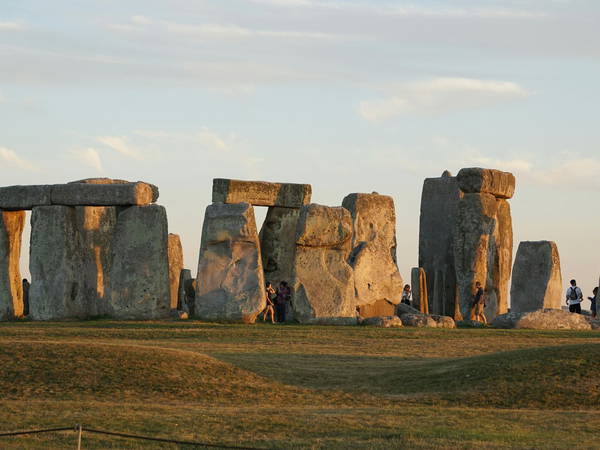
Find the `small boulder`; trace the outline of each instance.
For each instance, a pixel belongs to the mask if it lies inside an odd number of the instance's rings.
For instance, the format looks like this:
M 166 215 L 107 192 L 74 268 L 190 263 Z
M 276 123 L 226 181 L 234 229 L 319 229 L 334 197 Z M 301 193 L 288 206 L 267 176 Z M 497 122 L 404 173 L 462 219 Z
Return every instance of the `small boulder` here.
M 454 319 L 448 316 L 438 315 L 431 315 L 431 317 L 437 324 L 437 328 L 453 329 L 457 327 L 456 326 Z
M 546 329 L 590 330 L 593 327 L 590 320 L 582 315 L 563 311 L 556 309 L 541 309 L 536 311 L 520 313 L 516 312 L 512 312 L 496 317 L 492 324 L 496 328 L 535 329 L 541 330 Z
M 374 317 L 370 317 L 360 321 L 360 325 L 384 328 L 402 327 L 403 324 L 400 318 L 396 316 L 378 316 Z
M 401 321 L 404 326 L 415 327 L 424 327 L 437 328 L 437 322 L 431 317 L 427 315 L 422 314 L 418 314 L 402 314 L 400 317 Z

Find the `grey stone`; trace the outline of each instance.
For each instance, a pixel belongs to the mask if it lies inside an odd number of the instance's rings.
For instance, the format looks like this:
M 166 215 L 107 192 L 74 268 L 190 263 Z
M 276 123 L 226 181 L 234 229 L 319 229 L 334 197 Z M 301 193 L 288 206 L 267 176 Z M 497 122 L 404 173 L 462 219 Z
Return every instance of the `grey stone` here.
M 534 311 L 546 308 L 560 309 L 562 297 L 562 278 L 558 248 L 554 242 L 546 241 L 528 241 L 520 243 L 516 256 L 513 270 L 511 290 L 511 311 L 516 313 Z
M 463 195 L 459 188 L 457 180 L 448 173 L 444 173 L 441 178 L 429 178 L 424 181 L 421 201 L 419 239 L 419 267 L 423 268 L 426 275 L 428 302 L 427 306 L 419 300 L 419 307 L 422 312 L 434 311 L 434 305 L 436 305 L 436 312 L 449 312 L 455 309 L 456 279 L 454 248 L 455 230 L 458 218 L 458 205 Z M 435 287 L 435 274 L 440 272 L 444 275 L 438 281 L 437 298 Z M 443 282 L 443 286 L 438 283 Z M 439 298 L 440 294 L 444 298 Z
M 411 306 L 407 305 L 403 303 L 399 303 L 396 307 L 396 313 L 399 317 L 400 316 L 404 314 L 411 314 L 415 315 L 422 314 L 422 312 L 415 308 Z
M 296 245 L 292 291 L 293 296 L 292 301 L 295 319 L 302 323 L 308 323 L 325 320 L 338 319 L 343 321 L 350 320 L 356 321 L 356 303 L 354 289 L 354 275 L 351 267 L 347 262 L 352 248 L 352 219 L 349 211 L 341 207 L 329 207 L 315 204 L 311 204 L 301 208 L 296 237 Z
M 75 183 L 56 185 L 52 186 L 51 193 L 51 204 L 56 205 L 79 206 L 140 206 L 152 203 L 155 196 L 155 192 L 152 186 L 143 182 L 137 182 L 135 183 L 121 184 L 117 183 L 111 184 Z
M 360 325 L 377 327 L 382 328 L 390 328 L 401 327 L 403 326 L 402 322 L 400 318 L 396 316 L 375 316 L 367 318 L 360 321 Z
M 455 321 L 456 327 L 459 328 L 484 328 L 487 326 L 482 322 L 481 322 L 473 320 L 467 320 L 469 319 L 465 320 L 461 320 Z
M 424 327 L 437 328 L 437 322 L 433 318 L 428 315 L 422 314 L 401 314 L 400 318 L 404 326 L 413 327 Z
M 179 286 L 180 278 L 183 267 L 183 251 L 179 235 L 174 234 L 168 234 L 168 257 L 169 271 L 170 293 L 170 303 L 171 309 L 178 309 L 179 297 Z
M 51 186 L 45 185 L 19 185 L 15 186 L 0 187 L 0 209 L 16 211 L 21 210 L 30 210 L 34 207 L 39 206 L 46 206 L 51 204 Z
M 111 314 L 114 318 L 139 320 L 165 318 L 169 316 L 170 306 L 170 291 L 167 246 L 168 223 L 165 208 L 158 205 L 148 205 L 146 206 L 133 206 L 122 210 L 118 215 L 113 246 L 113 255 L 110 273 L 110 304 Z
M 402 295 L 403 283 L 396 262 L 396 224 L 395 209 L 393 199 L 386 195 L 354 193 L 347 196 L 343 199 L 342 206 L 351 213 L 353 231 L 352 238 L 352 251 L 349 258 L 349 263 L 354 273 L 354 282 L 356 297 L 356 304 L 360 307 L 361 317 L 382 315 L 382 307 L 388 306 L 389 314 L 393 315 L 394 305 L 399 303 Z
M 472 168 L 464 168 L 459 171 L 457 178 L 461 190 L 466 193 L 485 193 L 490 194 L 498 198 L 509 199 L 513 197 L 516 183 L 514 175 L 510 173 L 492 169 Z
M 9 320 L 19 318 L 24 315 L 24 302 L 23 285 L 20 273 L 20 261 L 22 234 L 25 222 L 25 211 L 17 211 L 13 212 L 0 210 L 0 320 Z
M 258 314 L 263 310 L 266 304 L 265 286 L 258 235 L 252 206 L 247 203 L 226 204 L 215 203 L 207 207 L 202 232 L 195 301 L 195 316 L 205 320 L 216 320 L 254 323 Z
M 83 293 L 83 281 L 81 271 L 83 265 L 81 236 L 78 230 L 77 216 L 75 208 L 63 206 L 40 206 L 33 209 L 31 221 L 32 228 L 31 237 L 30 262 L 30 269 L 32 280 L 30 291 L 30 317 L 35 320 L 55 320 L 77 318 L 85 318 L 87 313 L 85 299 Z
M 100 184 L 104 185 L 109 184 L 132 184 L 131 181 L 117 179 L 103 178 L 88 178 L 71 182 L 68 184 Z M 148 183 L 143 182 L 151 187 L 153 195 L 151 203 L 155 203 L 159 197 L 159 189 L 156 185 Z
M 178 295 L 177 310 L 186 312 L 191 315 L 193 315 L 193 302 L 195 295 L 195 286 L 192 286 L 192 280 L 191 271 L 188 269 L 182 269 L 180 273 L 179 281 L 178 286 Z
M 226 203 L 239 203 L 244 202 L 259 206 L 272 206 L 298 208 L 309 203 L 311 198 L 311 186 L 306 184 L 277 183 L 258 181 L 247 181 L 228 179 L 220 179 L 218 178 L 213 180 L 213 191 L 212 200 L 215 204 L 219 202 Z
M 536 329 L 542 330 L 549 329 L 586 330 L 593 329 L 590 319 L 582 315 L 563 311 L 559 309 L 540 309 L 535 311 L 523 312 L 512 312 L 501 315 L 495 318 L 492 325 L 497 328 Z

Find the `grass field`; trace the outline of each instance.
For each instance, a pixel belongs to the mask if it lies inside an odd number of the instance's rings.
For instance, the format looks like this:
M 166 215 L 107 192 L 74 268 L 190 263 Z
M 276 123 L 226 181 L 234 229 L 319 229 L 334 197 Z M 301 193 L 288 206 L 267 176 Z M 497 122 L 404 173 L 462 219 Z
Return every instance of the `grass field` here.
M 89 427 L 182 440 L 267 448 L 600 448 L 600 333 L 563 331 L 402 329 L 279 325 L 225 325 L 194 322 L 125 322 L 93 321 L 53 323 L 18 322 L 0 324 L 0 431 L 84 424 Z M 75 448 L 75 432 L 0 439 L 0 448 Z M 82 448 L 177 448 L 85 433 Z

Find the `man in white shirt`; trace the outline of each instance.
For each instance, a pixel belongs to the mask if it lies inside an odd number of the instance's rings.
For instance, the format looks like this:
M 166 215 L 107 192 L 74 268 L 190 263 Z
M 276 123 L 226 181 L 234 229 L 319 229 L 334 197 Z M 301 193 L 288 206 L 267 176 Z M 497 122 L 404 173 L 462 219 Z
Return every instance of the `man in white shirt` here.
M 566 300 L 569 307 L 569 311 L 572 313 L 576 313 L 581 314 L 581 302 L 583 299 L 582 291 L 577 285 L 576 280 L 571 280 L 570 283 L 571 286 L 567 289 L 566 296 Z

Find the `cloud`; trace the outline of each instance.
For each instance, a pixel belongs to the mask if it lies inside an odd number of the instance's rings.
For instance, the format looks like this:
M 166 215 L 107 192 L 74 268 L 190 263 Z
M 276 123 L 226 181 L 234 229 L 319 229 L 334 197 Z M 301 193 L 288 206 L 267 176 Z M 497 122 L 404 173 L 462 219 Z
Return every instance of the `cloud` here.
M 101 173 L 103 170 L 103 168 L 100 156 L 97 150 L 91 147 L 85 149 L 75 150 L 70 153 L 79 161 L 85 165 L 91 167 L 97 171 L 95 172 Z
M 20 31 L 24 29 L 24 28 L 23 24 L 15 22 L 12 22 L 0 21 L 0 31 Z
M 26 171 L 36 171 L 38 170 L 35 165 L 28 161 L 22 158 L 13 150 L 9 148 L 4 147 L 0 147 L 0 167 L 14 168 Z
M 221 151 L 231 151 L 231 141 L 234 140 L 234 135 L 228 139 L 222 137 L 205 127 L 204 126 L 198 134 L 198 139 L 203 147 L 207 147 L 214 150 Z M 229 144 L 226 140 L 230 140 Z
M 131 145 L 128 141 L 127 137 L 102 136 L 97 138 L 97 141 L 118 152 L 123 155 L 133 159 L 141 160 L 145 159 L 143 153 L 137 148 Z
M 427 80 L 408 83 L 402 83 L 391 89 L 395 93 L 384 99 L 362 101 L 359 106 L 359 113 L 365 120 L 374 121 L 382 120 L 399 115 L 437 115 L 459 110 L 472 109 L 487 106 L 506 101 L 526 98 L 530 93 L 518 84 L 512 82 L 463 78 L 440 77 Z

